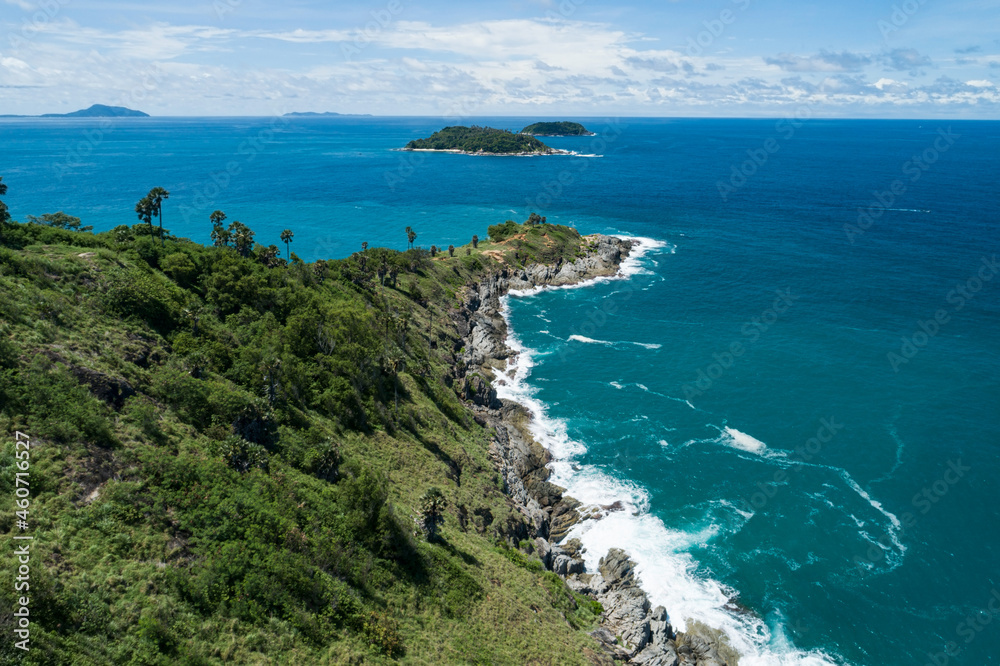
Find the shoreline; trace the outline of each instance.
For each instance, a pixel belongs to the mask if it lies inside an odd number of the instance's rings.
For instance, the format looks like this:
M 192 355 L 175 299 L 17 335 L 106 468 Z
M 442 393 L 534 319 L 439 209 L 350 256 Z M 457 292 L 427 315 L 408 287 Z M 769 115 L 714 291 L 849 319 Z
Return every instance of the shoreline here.
M 507 322 L 507 300 L 555 288 L 580 288 L 610 280 L 626 280 L 639 271 L 639 259 L 658 244 L 650 239 L 585 236 L 588 247 L 585 257 L 555 267 L 536 264 L 521 268 L 505 267 L 490 275 L 485 282 L 468 285 L 455 318 L 468 350 L 461 359 L 465 371 L 459 375 L 463 394 L 479 423 L 492 426 L 495 435 L 490 447 L 491 458 L 504 479 L 504 490 L 525 519 L 528 529 L 507 536 L 515 545 L 528 539 L 545 567 L 561 576 L 571 588 L 600 602 L 604 608 L 601 625 L 590 633 L 613 659 L 627 663 L 660 664 L 701 664 L 705 666 L 735 666 L 739 659 L 720 630 L 694 625 L 681 635 L 672 628 L 667 610 L 662 606 L 653 607 L 636 573 L 636 564 L 621 548 L 612 548 L 599 560 L 596 570 L 588 571 L 578 538 L 562 543 L 573 526 L 601 516 L 580 514 L 581 502 L 565 494 L 566 489 L 549 482 L 554 456 L 538 442 L 529 425 L 538 418 L 531 407 L 513 399 L 498 397 L 497 385 L 504 386 L 518 370 L 516 361 L 524 351 Z M 602 509 L 609 512 L 625 509 L 619 501 Z

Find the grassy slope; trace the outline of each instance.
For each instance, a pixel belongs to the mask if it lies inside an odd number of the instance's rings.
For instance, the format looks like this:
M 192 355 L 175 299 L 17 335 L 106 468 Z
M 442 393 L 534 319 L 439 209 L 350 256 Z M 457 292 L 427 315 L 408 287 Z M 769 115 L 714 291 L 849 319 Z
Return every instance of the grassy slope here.
M 25 655 L 0 642 L 0 663 L 50 664 L 379 663 L 586 663 L 594 658 L 595 643 L 583 632 L 596 622 L 595 609 L 526 556 L 505 546 L 519 522 L 486 455 L 490 435 L 470 418 L 445 382 L 459 341 L 447 315 L 461 287 L 497 265 L 485 250 L 512 263 L 515 248 L 523 256 L 573 258 L 581 245 L 575 230 L 548 226 L 524 229 L 502 244 L 482 242 L 478 250 L 431 259 L 372 249 L 362 270 L 358 256 L 329 264 L 265 267 L 253 257 L 242 259 L 231 250 L 168 240 L 163 251 L 147 235 L 124 238 L 8 225 L 0 250 L 0 432 L 27 431 L 33 438 L 30 524 L 35 538 L 31 574 L 32 651 Z M 450 502 L 441 543 L 429 544 L 413 530 L 418 498 L 429 485 L 441 487 Z M 236 431 L 244 436 L 237 445 L 267 456 L 267 468 L 238 472 L 223 459 L 223 444 Z M 0 571 L 13 571 L 14 518 L 5 505 L 0 514 Z M 0 498 L 13 498 L 13 446 L 6 435 L 0 450 Z M 379 286 L 373 275 L 380 256 L 401 267 L 396 288 Z M 124 380 L 137 394 L 109 405 L 107 386 Z M 11 585 L 0 587 L 0 608 L 13 607 Z M 11 617 L 0 614 L 0 633 L 11 636 Z M 200 312 L 197 330 L 185 311 Z

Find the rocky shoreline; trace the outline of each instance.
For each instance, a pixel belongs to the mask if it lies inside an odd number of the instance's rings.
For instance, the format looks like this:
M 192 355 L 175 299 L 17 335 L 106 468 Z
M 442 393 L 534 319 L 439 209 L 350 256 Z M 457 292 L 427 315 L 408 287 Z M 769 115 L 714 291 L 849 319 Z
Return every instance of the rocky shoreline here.
M 403 148 L 399 150 L 407 152 L 445 153 L 475 156 L 512 156 L 516 157 L 558 155 L 570 155 L 575 154 L 569 151 L 558 149 L 550 149 L 543 151 L 528 151 L 505 153 L 495 153 L 483 151 L 469 151 L 458 149 L 430 149 L 408 148 Z
M 652 607 L 635 573 L 635 565 L 623 550 L 613 548 L 601 559 L 598 572 L 586 572 L 578 539 L 562 543 L 572 526 L 585 519 L 578 510 L 581 504 L 549 481 L 551 454 L 532 437 L 528 426 L 532 415 L 520 404 L 499 398 L 491 382 L 501 377 L 515 353 L 507 344 L 507 324 L 502 311 L 502 297 L 515 290 L 576 285 L 597 278 L 619 275 L 622 262 L 637 248 L 634 241 L 599 235 L 586 238 L 586 254 L 580 259 L 554 266 L 535 264 L 522 268 L 505 266 L 482 282 L 468 286 L 453 317 L 465 344 L 455 375 L 459 380 L 459 390 L 479 423 L 490 426 L 494 433 L 489 453 L 502 477 L 507 494 L 525 521 L 509 538 L 515 544 L 528 540 L 545 567 L 564 578 L 572 589 L 596 599 L 604 608 L 601 626 L 591 633 L 604 649 L 602 663 L 612 661 L 653 666 L 736 666 L 738 659 L 720 632 L 697 624 L 683 634 L 676 633 L 663 606 Z M 610 512 L 621 508 L 613 505 L 602 508 Z

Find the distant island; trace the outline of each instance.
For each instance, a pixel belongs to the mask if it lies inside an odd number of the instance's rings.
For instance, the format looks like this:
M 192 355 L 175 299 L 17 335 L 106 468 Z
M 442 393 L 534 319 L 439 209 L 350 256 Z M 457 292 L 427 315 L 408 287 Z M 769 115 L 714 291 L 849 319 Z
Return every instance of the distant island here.
M 541 122 L 535 123 L 524 128 L 520 133 L 535 136 L 595 136 L 595 133 L 589 131 L 581 124 L 573 122 L 562 121 L 560 122 Z
M 424 151 L 451 152 L 476 155 L 541 155 L 568 154 L 567 151 L 553 149 L 530 135 L 487 127 L 471 126 L 451 126 L 436 132 L 428 138 L 410 141 L 403 149 L 409 151 Z
M 18 118 L 29 117 L 56 118 L 61 118 L 84 117 L 88 118 L 101 117 L 151 117 L 147 113 L 140 111 L 118 106 L 112 106 L 95 104 L 88 108 L 64 114 L 51 113 L 38 116 L 16 115 L 4 115 L 0 117 L 14 117 Z
M 111 106 L 98 104 L 94 104 L 89 108 L 65 114 L 44 114 L 40 117 L 151 117 L 147 113 L 140 111 L 118 106 Z
M 283 117 L 371 117 L 371 114 L 343 114 L 335 112 L 291 112 L 283 114 Z

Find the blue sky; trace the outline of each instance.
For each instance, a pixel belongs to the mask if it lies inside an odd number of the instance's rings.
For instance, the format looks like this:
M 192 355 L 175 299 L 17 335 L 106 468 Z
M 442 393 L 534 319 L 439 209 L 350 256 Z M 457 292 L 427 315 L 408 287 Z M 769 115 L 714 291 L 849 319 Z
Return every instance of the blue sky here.
M 269 115 L 296 110 L 459 117 L 472 115 L 781 116 L 799 112 L 815 116 L 1000 118 L 1000 0 L 839 0 L 835 2 L 778 2 L 774 0 L 672 0 L 611 2 L 607 0 L 497 0 L 489 3 L 418 0 L 377 0 L 346 3 L 305 0 L 174 0 L 157 3 L 75 0 L 0 0 L 0 113 L 66 112 L 98 103 L 118 104 L 160 115 Z

